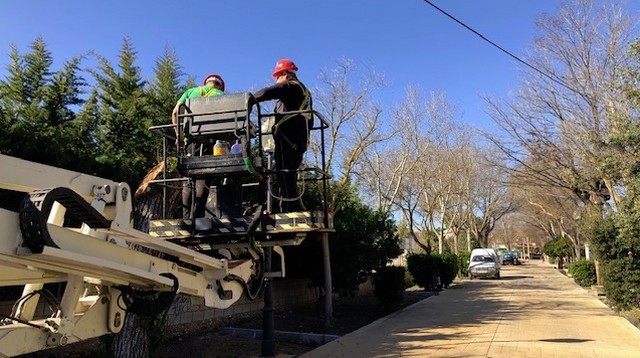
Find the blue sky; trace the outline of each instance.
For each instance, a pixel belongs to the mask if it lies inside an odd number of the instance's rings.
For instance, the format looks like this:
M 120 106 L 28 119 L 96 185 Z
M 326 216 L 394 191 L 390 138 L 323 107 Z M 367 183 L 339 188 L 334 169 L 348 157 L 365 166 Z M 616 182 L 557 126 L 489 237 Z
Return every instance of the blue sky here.
M 175 49 L 184 71 L 198 80 L 210 72 L 221 73 L 227 83 L 227 91 L 248 91 L 272 82 L 270 74 L 276 61 L 284 57 L 293 59 L 300 68 L 299 77 L 311 87 L 316 83 L 321 67 L 331 67 L 335 60 L 343 57 L 371 65 L 384 75 L 391 86 L 377 94 L 382 103 L 390 104 L 400 102 L 408 85 L 419 85 L 426 90 L 444 91 L 462 112 L 464 121 L 482 127 L 490 126 L 480 94 L 505 95 L 517 85 L 518 63 L 437 11 L 422 0 L 308 0 L 158 1 L 28 0 L 30 1 L 0 1 L 0 78 L 5 78 L 10 44 L 15 44 L 22 54 L 37 36 L 43 37 L 53 55 L 56 70 L 64 60 L 92 49 L 115 63 L 125 35 L 129 36 L 138 52 L 138 65 L 142 67 L 144 77 L 151 77 L 154 62 L 163 52 L 166 45 Z M 521 56 L 535 36 L 535 19 L 542 13 L 554 14 L 561 0 L 433 0 L 432 2 L 512 53 Z M 637 17 L 640 1 L 632 0 L 627 4 Z

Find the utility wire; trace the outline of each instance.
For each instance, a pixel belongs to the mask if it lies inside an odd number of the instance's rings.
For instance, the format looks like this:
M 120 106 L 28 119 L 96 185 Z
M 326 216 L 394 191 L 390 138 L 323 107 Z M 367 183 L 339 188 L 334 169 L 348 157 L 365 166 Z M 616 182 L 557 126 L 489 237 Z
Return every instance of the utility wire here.
M 511 57 L 517 61 L 542 75 L 554 82 L 579 95 L 583 97 L 587 97 L 584 94 L 570 86 L 560 79 L 549 74 L 539 69 L 513 54 L 487 38 L 475 30 L 456 18 L 434 4 L 428 0 L 422 0 L 440 12 L 475 34 L 485 41 L 497 48 L 504 53 Z

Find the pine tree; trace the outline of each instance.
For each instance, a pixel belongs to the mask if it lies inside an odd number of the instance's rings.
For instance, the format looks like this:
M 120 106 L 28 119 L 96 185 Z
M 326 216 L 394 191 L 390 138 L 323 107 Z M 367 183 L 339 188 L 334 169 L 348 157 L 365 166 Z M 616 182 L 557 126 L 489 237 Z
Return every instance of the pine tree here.
M 68 135 L 68 149 L 71 153 L 71 157 L 78 160 L 75 170 L 84 173 L 96 174 L 97 170 L 97 164 L 95 159 L 98 152 L 97 142 L 96 138 L 97 134 L 99 120 L 98 101 L 98 96 L 97 89 L 94 88 L 89 97 L 84 104 L 83 108 L 79 111 L 74 119 L 68 122 L 67 127 Z
M 154 69 L 155 77 L 153 81 L 148 88 L 147 92 L 150 100 L 153 125 L 160 125 L 170 123 L 170 114 L 174 107 L 177 100 L 185 89 L 185 85 L 180 85 L 181 79 L 184 75 L 182 68 L 179 64 L 175 51 L 169 47 L 165 47 L 164 55 L 156 60 Z
M 47 89 L 46 86 L 49 82 L 52 74 L 50 68 L 53 62 L 51 53 L 46 49 L 46 45 L 42 37 L 38 37 L 30 46 L 31 52 L 26 53 L 23 58 L 24 60 L 24 81 L 23 92 L 24 100 L 31 104 L 39 105 L 44 101 Z
M 98 91 L 100 123 L 96 137 L 100 153 L 97 159 L 100 164 L 100 175 L 104 176 L 117 181 L 126 181 L 134 188 L 146 173 L 155 163 L 155 151 L 148 128 L 151 124 L 149 105 L 144 89 L 145 84 L 140 75 L 141 69 L 134 64 L 136 57 L 136 52 L 129 38 L 125 36 L 119 58 L 118 73 L 105 57 L 99 57 L 100 64 L 97 71 L 92 71 L 97 81 Z
M 20 100 L 22 97 L 24 83 L 22 69 L 23 65 L 21 64 L 22 60 L 15 45 L 11 45 L 11 49 L 9 54 L 10 62 L 7 66 L 8 75 L 4 81 L 0 81 L 0 152 L 7 154 L 13 154 L 13 144 L 14 127 L 18 120 L 18 111 Z
M 29 130 L 25 130 L 25 127 L 30 127 L 27 122 L 29 117 L 27 109 L 31 100 L 30 91 L 28 90 L 27 81 L 25 70 L 26 64 L 23 56 L 21 56 L 16 46 L 12 44 L 9 55 L 10 62 L 7 66 L 8 75 L 4 81 L 0 81 L 0 95 L 2 106 L 2 136 L 0 136 L 0 151 L 5 154 L 17 156 L 27 159 L 33 158 L 28 147 L 29 143 L 24 143 L 25 137 L 25 133 L 29 133 Z
M 5 81 L 0 82 L 1 112 L 0 117 L 2 121 L 1 129 L 3 134 L 0 143 L 0 152 L 39 162 L 75 170 L 80 158 L 70 155 L 69 140 L 70 134 L 68 124 L 76 118 L 72 107 L 83 104 L 81 96 L 85 82 L 81 75 L 79 65 L 83 57 L 76 57 L 66 62 L 63 69 L 55 72 L 51 70 L 53 59 L 42 38 L 38 37 L 30 46 L 30 51 L 21 56 L 16 47 L 12 45 L 9 57 L 11 61 L 7 68 L 9 73 Z
M 80 97 L 84 88 L 87 84 L 84 79 L 79 73 L 80 70 L 79 65 L 83 57 L 79 56 L 71 59 L 66 62 L 63 69 L 54 73 L 44 95 L 46 108 L 48 113 L 48 121 L 53 125 L 55 125 L 71 121 L 75 118 L 75 113 L 72 107 L 82 105 L 85 101 Z

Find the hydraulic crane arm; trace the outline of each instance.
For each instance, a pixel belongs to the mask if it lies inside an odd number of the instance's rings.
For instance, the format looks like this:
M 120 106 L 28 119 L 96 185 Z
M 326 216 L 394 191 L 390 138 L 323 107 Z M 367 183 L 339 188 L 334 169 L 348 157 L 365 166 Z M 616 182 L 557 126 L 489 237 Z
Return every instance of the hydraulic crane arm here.
M 174 294 L 178 292 L 204 298 L 205 306 L 226 309 L 240 298 L 246 285 L 260 271 L 256 254 L 248 259 L 212 257 L 134 229 L 130 226 L 132 207 L 130 190 L 127 184 L 0 155 L 0 271 L 0 286 L 25 285 L 22 298 L 17 303 L 10 315 L 5 315 L 0 326 L 0 355 L 12 356 L 120 331 L 127 310 L 131 308 L 126 305 L 127 291 L 133 288 Z M 52 317 L 45 319 L 34 319 L 38 297 L 44 295 L 42 288 L 46 282 L 67 282 L 63 298 L 56 306 Z M 82 221 L 82 225 L 66 226 L 69 214 Z M 25 196 L 18 204 L 9 198 Z

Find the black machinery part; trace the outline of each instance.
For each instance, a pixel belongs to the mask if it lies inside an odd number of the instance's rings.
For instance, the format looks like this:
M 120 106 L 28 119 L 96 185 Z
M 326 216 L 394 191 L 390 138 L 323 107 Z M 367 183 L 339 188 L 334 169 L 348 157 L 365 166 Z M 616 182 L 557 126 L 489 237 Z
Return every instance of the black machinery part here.
M 173 280 L 173 285 L 171 291 L 160 291 L 136 289 L 130 286 L 115 286 L 123 292 L 118 299 L 118 306 L 128 312 L 147 317 L 154 317 L 168 310 L 176 297 L 179 286 L 179 281 L 177 277 L 170 273 L 162 273 L 159 275 Z M 125 307 L 120 306 L 120 299 L 125 305 Z
M 66 213 L 73 215 L 76 219 L 84 223 L 93 229 L 106 228 L 110 228 L 110 221 L 88 203 L 84 198 L 74 191 L 68 188 L 62 187 L 44 189 L 35 191 L 27 195 L 22 202 L 19 214 L 20 229 L 26 246 L 34 253 L 42 253 L 44 246 L 58 247 L 51 237 L 47 229 L 47 222 L 54 203 L 57 202 L 66 208 Z

